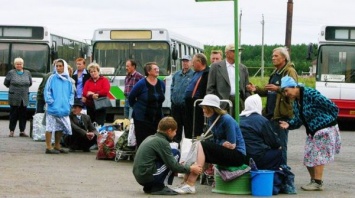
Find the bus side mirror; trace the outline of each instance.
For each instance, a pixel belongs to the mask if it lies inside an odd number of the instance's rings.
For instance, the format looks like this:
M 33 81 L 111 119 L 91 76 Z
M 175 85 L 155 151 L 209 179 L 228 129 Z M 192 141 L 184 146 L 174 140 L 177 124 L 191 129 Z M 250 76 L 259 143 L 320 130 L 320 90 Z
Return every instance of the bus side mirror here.
M 173 48 L 172 53 L 172 58 L 173 60 L 177 60 L 178 56 L 178 50 L 177 52 L 176 48 Z

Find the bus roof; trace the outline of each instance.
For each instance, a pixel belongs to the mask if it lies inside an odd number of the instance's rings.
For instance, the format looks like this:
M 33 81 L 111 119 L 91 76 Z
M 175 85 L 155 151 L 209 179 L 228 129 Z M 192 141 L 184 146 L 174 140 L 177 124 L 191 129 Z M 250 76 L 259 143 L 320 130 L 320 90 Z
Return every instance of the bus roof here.
M 139 41 L 150 40 L 156 40 L 165 41 L 167 40 L 178 41 L 185 44 L 193 46 L 202 50 L 203 50 L 204 47 L 202 43 L 175 33 L 171 32 L 166 29 L 162 28 L 133 28 L 127 29 L 129 28 L 102 28 L 94 30 L 94 35 L 92 40 L 93 42 L 98 41 L 104 41 L 133 40 Z M 134 37 L 128 38 L 117 38 L 111 39 L 111 31 L 123 31 L 121 32 L 130 31 L 136 31 L 138 32 L 151 31 L 151 38 L 145 37 L 142 36 L 141 38 L 137 37 L 133 38 Z

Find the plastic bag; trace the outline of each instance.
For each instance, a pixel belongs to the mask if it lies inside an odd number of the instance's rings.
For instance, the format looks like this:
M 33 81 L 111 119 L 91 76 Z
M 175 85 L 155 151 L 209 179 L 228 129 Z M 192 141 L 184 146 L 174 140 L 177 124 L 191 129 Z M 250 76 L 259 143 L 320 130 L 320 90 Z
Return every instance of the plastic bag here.
M 193 142 L 190 148 L 189 152 L 186 157 L 185 161 L 182 163 L 187 165 L 190 166 L 194 163 L 196 162 L 197 158 L 198 143 L 201 141 L 196 141 L 194 142 Z
M 115 142 L 115 133 L 116 127 L 112 125 L 110 126 L 104 126 L 100 128 L 99 133 L 97 139 L 98 150 L 97 152 L 96 159 L 114 159 L 116 155 L 115 145 L 114 140 Z
M 33 126 L 32 137 L 34 141 L 45 141 L 45 137 L 46 127 L 43 123 L 43 121 L 45 114 L 43 113 L 36 113 L 33 117 Z
M 128 141 L 127 146 L 131 147 L 136 146 L 137 142 L 136 143 L 136 138 L 134 126 L 134 122 L 132 118 L 130 121 L 130 123 L 128 137 Z

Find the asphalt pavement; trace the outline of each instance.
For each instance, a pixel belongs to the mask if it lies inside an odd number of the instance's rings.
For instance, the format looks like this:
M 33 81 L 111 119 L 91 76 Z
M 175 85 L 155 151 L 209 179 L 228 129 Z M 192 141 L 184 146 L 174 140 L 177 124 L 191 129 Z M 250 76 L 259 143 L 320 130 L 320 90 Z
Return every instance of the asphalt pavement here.
M 118 162 L 105 160 L 95 160 L 96 150 L 89 153 L 80 152 L 65 154 L 51 155 L 45 154 L 45 142 L 36 142 L 29 138 L 18 137 L 19 133 L 17 128 L 15 132 L 15 137 L 11 138 L 8 137 L 8 120 L 2 119 L 0 124 L 0 197 L 22 197 L 26 198 L 35 197 L 62 197 L 66 198 L 87 197 L 159 197 L 144 194 L 141 186 L 137 184 L 132 174 L 132 161 L 123 160 Z M 342 148 L 340 154 L 336 156 L 335 161 L 325 167 L 324 178 L 324 182 L 325 190 L 320 192 L 306 192 L 301 190 L 300 186 L 309 182 L 309 177 L 305 167 L 302 164 L 303 150 L 305 139 L 304 127 L 298 130 L 290 131 L 289 136 L 289 142 L 288 163 L 296 177 L 295 182 L 298 193 L 297 195 L 277 195 L 277 197 L 355 197 L 355 148 L 354 144 L 355 136 L 355 131 L 342 131 Z M 197 193 L 193 195 L 177 195 L 177 196 L 200 197 L 235 197 L 236 195 L 215 194 L 211 190 L 211 186 L 201 185 L 197 182 L 196 187 Z M 174 181 L 174 185 L 178 185 L 182 180 L 176 177 Z M 238 197 L 253 197 L 250 195 L 238 195 Z M 29 121 L 25 132 L 29 133 Z

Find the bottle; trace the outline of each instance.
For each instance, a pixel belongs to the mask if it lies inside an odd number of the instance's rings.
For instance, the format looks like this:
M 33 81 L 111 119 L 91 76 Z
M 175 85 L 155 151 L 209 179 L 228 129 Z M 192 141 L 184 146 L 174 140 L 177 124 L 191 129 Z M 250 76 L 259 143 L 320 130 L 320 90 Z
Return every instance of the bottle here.
M 249 165 L 252 171 L 258 171 L 258 169 L 255 162 L 252 158 L 250 158 L 249 163 Z

